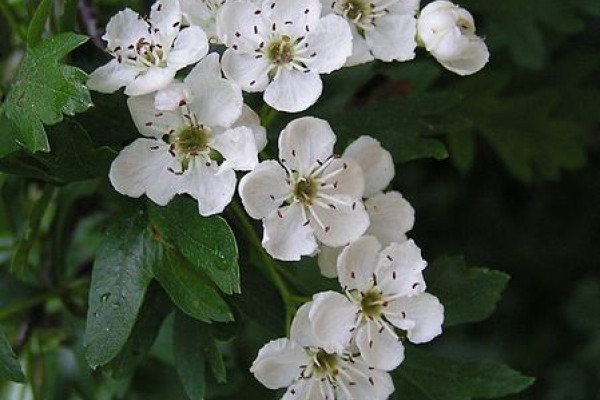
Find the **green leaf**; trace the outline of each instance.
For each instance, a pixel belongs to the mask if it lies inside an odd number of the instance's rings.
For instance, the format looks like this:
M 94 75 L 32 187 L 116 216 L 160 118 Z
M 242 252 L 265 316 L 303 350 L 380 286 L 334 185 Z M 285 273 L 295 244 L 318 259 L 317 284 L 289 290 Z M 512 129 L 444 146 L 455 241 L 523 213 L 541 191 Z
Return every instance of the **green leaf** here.
M 59 60 L 86 41 L 87 37 L 70 33 L 64 33 L 46 40 L 27 52 L 18 71 L 15 83 L 7 98 L 5 105 L 6 114 L 15 124 L 19 130 L 17 141 L 26 148 L 32 151 L 49 151 L 49 144 L 43 124 L 50 125 L 58 124 L 63 118 L 63 114 L 72 115 L 78 112 L 85 112 L 91 105 L 90 93 L 84 84 L 87 77 L 85 73 L 77 68 L 59 63 Z
M 342 145 L 362 135 L 372 135 L 382 142 L 383 146 L 391 152 L 396 162 L 405 162 L 417 159 L 426 158 L 445 159 L 448 155 L 443 143 L 429 136 L 443 133 L 443 125 L 440 121 L 440 116 L 461 101 L 461 96 L 454 93 L 440 93 L 438 94 L 419 94 L 408 97 L 398 97 L 377 102 L 366 106 L 352 109 L 350 113 L 346 110 L 324 116 L 329 120 L 334 130 L 342 141 Z
M 222 298 L 217 290 L 203 273 L 189 263 L 180 255 L 173 251 L 165 251 L 165 261 L 154 265 L 154 275 L 169 295 L 172 301 L 184 312 L 192 317 L 205 322 L 215 321 L 224 322 L 233 320 L 233 316 L 228 306 Z
M 16 246 L 10 265 L 10 270 L 12 274 L 22 279 L 27 277 L 29 270 L 29 255 L 40 234 L 41 223 L 55 192 L 55 188 L 51 185 L 47 185 L 44 189 L 42 195 L 34 204 L 26 222 L 23 234 Z
M 5 335 L 0 328 L 0 376 L 16 382 L 22 383 L 26 381 L 20 364 Z
M 50 143 L 53 150 L 49 153 L 37 153 L 33 154 L 25 150 L 14 153 L 0 160 L 0 171 L 16 175 L 42 180 L 60 185 L 70 182 L 78 181 L 107 176 L 110 165 L 115 155 L 113 151 L 106 147 L 98 149 L 94 147 L 88 135 L 81 124 L 73 120 L 67 120 L 62 123 L 48 129 Z
M 151 281 L 153 268 L 161 259 L 161 248 L 149 232 L 146 214 L 140 213 L 133 216 L 121 216 L 116 218 L 116 222 L 107 229 L 105 239 L 100 248 L 94 264 L 89 299 L 89 307 L 85 335 L 86 358 L 92 368 L 109 363 L 122 349 L 131 333 L 141 308 L 148 287 Z
M 51 11 L 52 10 L 53 0 L 42 0 L 37 8 L 29 25 L 27 36 L 27 44 L 28 48 L 33 48 L 40 42 L 46 22 L 47 21 Z
M 14 152 L 20 149 L 16 141 L 18 133 L 18 129 L 17 128 L 12 121 L 8 119 L 4 114 L 0 118 L 0 158 L 2 158 L 9 154 Z
M 233 232 L 225 220 L 220 217 L 216 216 L 206 218 L 199 215 L 196 202 L 190 198 L 180 196 L 171 201 L 167 207 L 161 207 L 152 205 L 150 209 L 151 219 L 167 242 L 177 247 L 192 266 L 212 279 L 222 291 L 229 294 L 240 291 L 240 282 L 238 262 L 238 250 Z
M 526 376 L 502 364 L 460 361 L 431 355 L 409 346 L 406 350 L 406 359 L 393 375 L 396 388 L 394 398 L 406 400 L 468 400 L 478 398 L 497 398 L 523 391 L 533 383 L 534 379 Z
M 106 365 L 106 368 L 111 371 L 114 378 L 119 379 L 130 377 L 134 373 L 135 369 L 142 361 L 146 356 L 152 347 L 159 333 L 161 327 L 165 319 L 173 310 L 173 306 L 169 298 L 162 288 L 156 282 L 152 282 L 148 289 L 143 303 L 131 332 L 126 342 L 117 356 Z
M 428 286 L 428 291 L 438 296 L 445 308 L 445 327 L 471 322 L 475 322 L 483 320 L 493 313 L 509 280 L 509 276 L 503 272 L 480 268 L 467 268 L 463 257 L 442 257 L 431 264 L 426 270 L 425 274 Z
M 175 358 L 175 365 L 181 381 L 187 394 L 191 400 L 201 400 L 205 397 L 207 383 L 206 380 L 206 358 L 204 349 L 206 341 L 211 340 L 207 336 L 207 332 L 203 325 L 197 321 L 192 319 L 181 313 L 176 313 L 173 341 L 173 346 Z

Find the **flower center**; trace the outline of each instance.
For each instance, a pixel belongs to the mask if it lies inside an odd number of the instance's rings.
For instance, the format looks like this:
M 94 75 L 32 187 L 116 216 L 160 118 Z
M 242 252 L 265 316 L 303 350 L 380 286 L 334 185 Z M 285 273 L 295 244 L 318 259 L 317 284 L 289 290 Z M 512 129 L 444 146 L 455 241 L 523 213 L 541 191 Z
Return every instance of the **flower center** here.
M 334 377 L 338 374 L 338 356 L 334 354 L 330 354 L 322 350 L 318 350 L 313 359 L 314 365 L 314 370 L 320 375 L 330 375 Z
M 377 317 L 381 315 L 383 309 L 383 305 L 382 296 L 381 292 L 375 289 L 372 289 L 364 294 L 360 302 L 361 308 L 363 313 L 368 317 Z
M 137 60 L 143 64 L 147 66 L 157 66 L 162 67 L 166 66 L 166 55 L 161 45 L 148 43 L 144 38 L 140 38 L 135 46 L 135 50 L 138 55 Z
M 464 18 L 460 18 L 457 22 L 457 26 L 458 26 L 462 34 L 467 35 L 474 34 L 475 30 L 473 25 L 468 20 Z
M 296 181 L 293 193 L 295 199 L 300 202 L 309 205 L 311 205 L 313 201 L 317 194 L 317 185 L 313 179 L 309 178 L 301 177 Z
M 266 53 L 269 60 L 273 63 L 279 65 L 283 65 L 291 63 L 294 59 L 294 49 L 292 41 L 290 37 L 286 35 L 282 35 L 281 37 L 273 41 L 268 45 Z
M 371 13 L 373 6 L 369 3 L 365 1 L 361 0 L 346 0 L 342 5 L 343 15 L 348 19 L 356 23 L 364 20 L 368 18 Z

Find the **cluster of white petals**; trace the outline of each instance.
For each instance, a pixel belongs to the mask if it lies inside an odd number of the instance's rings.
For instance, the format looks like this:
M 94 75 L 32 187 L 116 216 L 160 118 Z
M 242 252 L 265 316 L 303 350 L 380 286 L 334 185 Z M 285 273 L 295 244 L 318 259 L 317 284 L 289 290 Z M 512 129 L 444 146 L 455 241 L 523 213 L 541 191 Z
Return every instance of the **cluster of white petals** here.
M 433 1 L 422 9 L 418 21 L 418 37 L 425 47 L 445 68 L 462 76 L 469 75 L 477 72 L 483 68 L 489 60 L 489 52 L 484 40 L 476 35 L 474 19 L 468 11 L 448 1 Z
M 407 237 L 415 222 L 415 210 L 400 192 L 389 189 L 396 172 L 392 155 L 373 137 L 363 135 L 346 147 L 341 156 L 335 156 L 336 135 L 327 121 L 308 116 L 292 120 L 278 136 L 278 159 L 259 162 L 258 156 L 268 142 L 259 116 L 243 102 L 242 92 L 263 92 L 264 102 L 277 111 L 302 112 L 317 102 L 324 88 L 321 75 L 377 59 L 387 62 L 412 60 L 421 45 L 448 70 L 465 76 L 484 68 L 490 57 L 484 40 L 476 35 L 472 14 L 449 1 L 433 1 L 420 10 L 420 0 L 157 0 L 146 18 L 127 8 L 111 18 L 105 30 L 106 52 L 114 58 L 89 76 L 88 87 L 99 92 L 112 93 L 124 86 L 134 124 L 142 136 L 125 147 L 115 159 L 108 175 L 117 192 L 132 197 L 146 196 L 158 205 L 167 205 L 175 195 L 186 194 L 197 200 L 199 215 L 207 216 L 223 212 L 237 191 L 248 215 L 263 222 L 262 247 L 275 259 L 294 262 L 304 256 L 316 257 L 323 276 L 338 279 L 342 290 L 318 293 L 298 310 L 289 337 L 268 342 L 260 351 L 250 371 L 269 389 L 287 388 L 283 400 L 387 399 L 395 389 L 389 373 L 403 362 L 405 342 L 416 344 L 430 341 L 441 333 L 445 309 L 435 296 L 427 292 L 423 272 L 427 265 L 414 241 Z M 223 53 L 209 52 L 211 46 L 221 46 Z M 247 172 L 238 183 L 238 173 Z
M 264 235 L 262 244 L 273 258 L 287 261 L 299 260 L 301 256 L 315 254 L 320 243 L 333 247 L 343 246 L 359 238 L 368 229 L 369 219 L 362 200 L 365 184 L 361 167 L 352 159 L 335 157 L 333 153 L 336 136 L 326 121 L 311 117 L 305 117 L 292 121 L 279 135 L 279 161 L 264 161 L 241 179 L 239 192 L 246 211 L 253 218 L 263 220 Z
M 320 400 L 353 399 L 386 400 L 394 390 L 392 379 L 388 373 L 374 367 L 359 355 L 354 354 L 350 349 L 333 347 L 319 338 L 316 334 L 310 321 L 310 311 L 313 305 L 311 301 L 300 308 L 292 324 L 290 338 L 282 338 L 267 343 L 260 351 L 250 370 L 262 384 L 271 389 L 287 388 L 283 400 Z

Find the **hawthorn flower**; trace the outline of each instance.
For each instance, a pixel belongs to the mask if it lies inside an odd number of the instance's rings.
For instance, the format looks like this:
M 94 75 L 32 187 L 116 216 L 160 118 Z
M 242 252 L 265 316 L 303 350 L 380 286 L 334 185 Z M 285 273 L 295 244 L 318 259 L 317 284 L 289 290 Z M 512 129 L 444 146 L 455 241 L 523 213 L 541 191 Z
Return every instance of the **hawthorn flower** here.
M 336 137 L 330 126 L 326 121 L 310 117 L 304 117 L 293 121 L 283 130 L 279 138 L 279 162 L 273 160 L 260 163 L 252 172 L 243 177 L 240 183 L 239 192 L 246 211 L 253 218 L 263 220 L 263 247 L 275 258 L 288 261 L 299 260 L 301 256 L 313 254 L 317 250 L 318 242 L 334 247 L 339 247 L 355 240 L 363 234 L 369 225 L 369 220 L 362 201 L 365 183 L 360 167 L 354 160 L 333 157 L 333 149 Z
M 320 293 L 321 301 L 315 301 L 309 315 L 314 334 L 318 339 L 328 343 L 347 344 L 348 335 L 345 331 L 352 332 L 351 341 L 356 345 L 365 361 L 375 368 L 389 371 L 396 368 L 404 359 L 404 349 L 401 339 L 393 327 L 401 329 L 409 341 L 416 344 L 430 341 L 441 333 L 444 316 L 444 308 L 436 297 L 425 292 L 425 283 L 422 273 L 427 264 L 421 257 L 420 250 L 411 239 L 401 244 L 393 243 L 382 250 L 381 245 L 374 236 L 364 236 L 345 248 L 338 258 L 338 278 L 346 296 L 335 292 Z M 333 319 L 336 323 L 337 329 L 327 329 Z
M 158 0 L 152 7 L 150 15 L 147 19 L 127 8 L 111 18 L 106 28 L 106 34 L 102 37 L 107 43 L 106 51 L 115 58 L 90 74 L 87 84 L 90 89 L 105 93 L 112 93 L 125 85 L 125 94 L 132 96 L 144 95 L 166 87 L 174 78 L 177 71 L 200 60 L 208 51 L 208 43 L 206 35 L 200 27 L 194 26 L 183 28 L 181 24 L 182 17 L 179 0 Z
M 346 66 L 351 66 L 369 62 L 376 58 L 388 62 L 395 60 L 406 61 L 414 58 L 417 45 L 416 38 L 416 16 L 419 6 L 419 0 L 322 0 L 324 12 L 334 13 L 345 18 L 350 25 L 353 38 L 353 47 L 352 54 L 346 62 Z
M 418 37 L 424 46 L 445 68 L 462 76 L 469 75 L 481 70 L 487 63 L 489 59 L 489 53 L 484 40 L 475 33 L 475 25 L 472 15 L 466 10 L 448 1 L 434 1 L 423 8 L 419 16 L 417 25 Z
M 415 220 L 414 209 L 406 199 L 397 191 L 383 192 L 389 185 L 395 174 L 395 168 L 391 154 L 381 146 L 377 140 L 369 136 L 361 136 L 347 147 L 341 157 L 353 159 L 360 165 L 365 179 L 365 207 L 369 216 L 370 224 L 365 234 L 375 236 L 384 247 L 392 243 L 401 243 L 407 240 L 406 233 L 412 229 Z M 322 245 L 319 251 L 318 262 L 323 276 L 333 278 L 337 276 L 337 259 L 343 248 L 339 247 L 335 248 Z
M 243 115 L 242 94 L 236 85 L 222 78 L 217 54 L 211 54 L 196 65 L 182 83 L 176 82 L 156 94 L 128 98 L 128 103 L 132 117 L 139 131 L 146 137 L 138 139 L 124 149 L 113 162 L 109 177 L 116 191 L 135 198 L 145 194 L 158 205 L 165 205 L 177 194 L 187 193 L 198 200 L 200 214 L 204 216 L 220 213 L 231 200 L 235 190 L 236 180 L 235 170 L 252 170 L 258 162 L 255 133 L 260 141 L 263 130 L 241 125 L 240 120 L 252 123 L 254 115 Z
M 319 400 L 352 399 L 386 400 L 394 390 L 392 379 L 388 373 L 371 367 L 361 356 L 356 357 L 346 349 L 335 351 L 330 349 L 312 333 L 308 314 L 312 304 L 308 303 L 300 308 L 292 324 L 290 339 L 282 338 L 267 343 L 260 351 L 250 370 L 261 383 L 270 389 L 288 388 L 282 399 L 289 400 Z
M 216 16 L 220 8 L 227 0 L 179 0 L 181 5 L 182 13 L 185 21 L 190 25 L 195 25 L 202 28 L 209 38 L 209 41 L 215 43 L 219 43 L 220 41 L 216 32 Z
M 228 2 L 222 6 L 217 16 L 217 27 L 218 35 L 228 48 L 223 55 L 222 66 L 225 75 L 239 84 L 245 92 L 264 92 L 264 101 L 277 110 L 289 112 L 303 111 L 315 103 L 322 93 L 322 81 L 319 74 L 327 74 L 342 67 L 352 50 L 352 37 L 348 24 L 340 17 L 336 15 L 321 16 L 321 0 L 264 0 L 255 2 Z

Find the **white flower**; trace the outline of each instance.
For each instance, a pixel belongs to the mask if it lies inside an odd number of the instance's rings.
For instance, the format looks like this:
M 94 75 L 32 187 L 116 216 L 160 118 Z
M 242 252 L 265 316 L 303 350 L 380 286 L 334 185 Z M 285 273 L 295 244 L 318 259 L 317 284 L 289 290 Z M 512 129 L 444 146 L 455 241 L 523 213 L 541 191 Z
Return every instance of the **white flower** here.
M 489 59 L 489 53 L 484 40 L 475 34 L 475 25 L 472 15 L 466 10 L 448 1 L 434 1 L 423 8 L 419 16 L 417 25 L 418 37 L 425 47 L 445 68 L 462 76 L 469 75 L 481 70 L 487 63 Z
M 410 240 L 400 244 L 393 243 L 382 250 L 381 245 L 374 236 L 364 236 L 344 249 L 338 259 L 338 269 L 339 281 L 347 296 L 330 291 L 320 294 L 322 300 L 314 304 L 309 315 L 315 336 L 327 343 L 347 344 L 349 331 L 353 333 L 352 341 L 358 348 L 365 361 L 374 367 L 384 370 L 393 370 L 404 360 L 404 347 L 394 327 L 404 330 L 408 340 L 414 343 L 428 342 L 441 333 L 444 316 L 444 308 L 436 297 L 425 292 L 425 284 L 422 272 L 427 263 L 422 259 L 419 248 Z M 336 329 L 328 328 L 332 323 L 336 323 Z
M 222 6 L 217 17 L 217 28 L 219 37 L 228 47 L 223 56 L 222 65 L 225 75 L 239 84 L 243 90 L 250 92 L 264 92 L 264 100 L 275 109 L 288 112 L 297 112 L 305 110 L 316 102 L 322 91 L 322 83 L 320 75 L 329 73 L 342 67 L 352 50 L 352 36 L 348 25 L 340 16 L 330 15 L 321 18 L 321 0 L 265 0 L 257 3 L 231 1 Z
M 221 77 L 218 55 L 213 53 L 199 63 L 182 83 L 176 82 L 156 94 L 128 98 L 128 104 L 134 121 L 138 129 L 146 138 L 138 139 L 124 149 L 113 162 L 109 177 L 117 192 L 133 197 L 139 197 L 145 193 L 151 200 L 160 205 L 166 205 L 175 194 L 187 193 L 199 201 L 199 214 L 206 216 L 222 212 L 235 193 L 236 177 L 234 170 L 252 170 L 258 162 L 255 132 L 260 140 L 264 130 L 240 125 L 240 120 L 251 122 L 257 116 L 242 114 L 242 94 L 237 86 Z
M 364 192 L 364 179 L 359 165 L 352 160 L 333 157 L 333 149 L 336 137 L 326 121 L 310 117 L 293 120 L 279 136 L 279 161 L 265 161 L 258 165 L 255 170 L 243 177 L 240 183 L 239 192 L 246 211 L 252 218 L 263 219 L 263 247 L 275 258 L 288 261 L 299 260 L 302 255 L 312 255 L 317 249 L 318 241 L 332 247 L 342 246 L 355 240 L 363 234 L 369 225 L 369 220 L 361 199 Z
M 145 19 L 130 9 L 122 10 L 110 20 L 103 38 L 107 43 L 107 52 L 115 58 L 110 62 L 94 71 L 89 77 L 87 84 L 90 89 L 105 93 L 112 93 L 125 85 L 125 94 L 132 96 L 144 95 L 166 87 L 173 79 L 177 71 L 200 60 L 208 51 L 208 43 L 206 35 L 200 27 L 194 26 L 182 28 L 181 23 L 182 15 L 178 0 L 159 0 L 153 5 L 149 18 Z
M 394 176 L 395 170 L 391 154 L 381 146 L 377 140 L 368 136 L 362 136 L 349 145 L 341 157 L 353 159 L 361 166 L 365 179 L 365 206 L 369 215 L 370 223 L 369 227 L 365 233 L 376 237 L 384 247 L 392 243 L 401 243 L 407 240 L 406 233 L 412 229 L 415 219 L 413 206 L 398 192 L 394 191 L 382 193 L 390 183 Z M 337 259 L 343 248 L 339 247 L 335 248 L 326 246 L 321 246 L 318 257 L 318 262 L 323 276 L 333 278 L 337 276 Z
M 324 12 L 332 12 L 343 17 L 349 22 L 353 37 L 353 49 L 352 54 L 346 62 L 346 66 L 351 66 L 369 62 L 376 58 L 387 62 L 395 60 L 406 61 L 414 58 L 417 45 L 416 38 L 416 13 L 419 7 L 419 0 L 322 0 Z
M 282 400 L 314 400 L 357 399 L 386 400 L 394 390 L 392 379 L 388 373 L 371 367 L 360 356 L 356 357 L 344 348 L 334 352 L 312 334 L 308 314 L 313 304 L 307 303 L 300 308 L 292 324 L 290 339 L 281 338 L 270 342 L 262 348 L 252 366 L 251 371 L 262 384 L 271 389 L 288 388 Z

